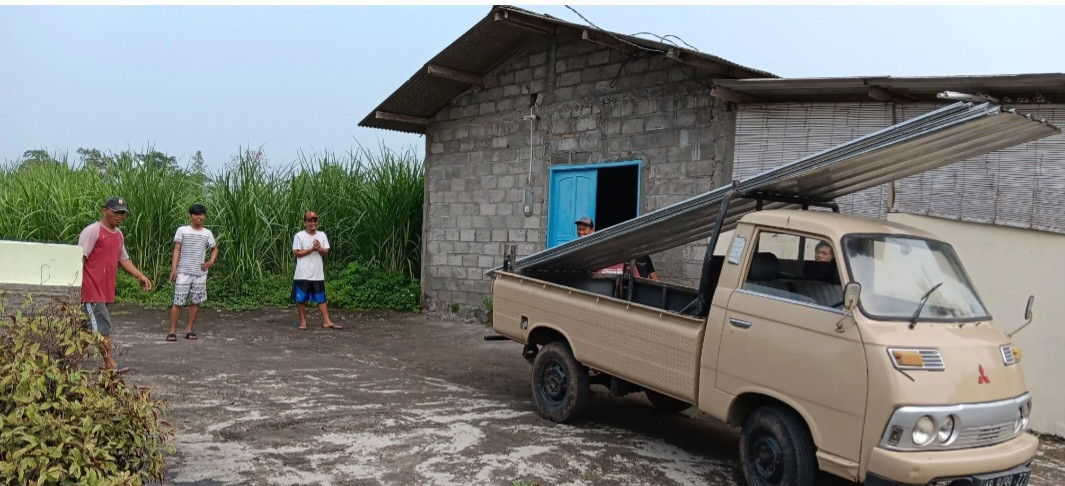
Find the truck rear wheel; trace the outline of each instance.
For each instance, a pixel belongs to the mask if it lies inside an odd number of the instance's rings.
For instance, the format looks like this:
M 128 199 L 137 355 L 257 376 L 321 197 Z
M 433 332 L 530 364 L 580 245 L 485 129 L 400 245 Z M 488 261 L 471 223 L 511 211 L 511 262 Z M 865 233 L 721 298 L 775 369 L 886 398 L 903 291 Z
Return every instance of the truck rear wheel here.
M 817 472 L 815 453 L 813 444 L 805 425 L 797 414 L 783 407 L 774 405 L 760 408 L 751 413 L 744 422 L 741 433 L 739 449 L 740 461 L 749 486 L 812 486 Z
M 577 417 L 587 405 L 589 398 L 589 374 L 587 368 L 575 360 L 571 351 L 566 344 L 559 342 L 545 344 L 537 354 L 532 367 L 532 391 L 537 410 L 541 416 L 554 422 L 565 423 Z
M 645 390 L 645 394 L 655 410 L 664 413 L 678 413 L 691 407 L 691 404 L 651 390 Z

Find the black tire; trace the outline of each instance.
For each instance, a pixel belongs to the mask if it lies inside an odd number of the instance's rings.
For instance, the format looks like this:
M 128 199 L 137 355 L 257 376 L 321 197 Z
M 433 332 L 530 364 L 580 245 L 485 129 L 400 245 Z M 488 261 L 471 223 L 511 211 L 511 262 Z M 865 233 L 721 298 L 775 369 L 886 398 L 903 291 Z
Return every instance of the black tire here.
M 691 407 L 691 404 L 651 390 L 645 390 L 644 392 L 647 398 L 650 402 L 655 410 L 662 413 L 672 414 L 681 412 Z
M 796 413 L 782 406 L 773 405 L 759 408 L 748 416 L 742 427 L 739 448 L 740 460 L 748 486 L 813 486 L 817 471 L 815 452 L 811 437 L 804 423 Z
M 588 368 L 576 361 L 569 347 L 563 342 L 552 342 L 542 347 L 537 354 L 532 367 L 532 393 L 539 414 L 546 419 L 560 423 L 566 423 L 579 416 L 588 403 L 590 394 Z

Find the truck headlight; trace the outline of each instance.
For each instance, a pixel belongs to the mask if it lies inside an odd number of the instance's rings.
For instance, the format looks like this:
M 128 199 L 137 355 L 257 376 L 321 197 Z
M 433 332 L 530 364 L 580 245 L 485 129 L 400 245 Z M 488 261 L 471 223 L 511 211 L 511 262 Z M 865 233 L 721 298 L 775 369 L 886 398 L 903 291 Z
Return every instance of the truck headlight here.
M 953 415 L 948 415 L 942 422 L 938 428 L 937 437 L 940 443 L 945 444 L 951 440 L 954 434 L 955 426 L 955 419 Z
M 930 416 L 926 415 L 918 419 L 912 431 L 912 439 L 914 443 L 919 446 L 925 446 L 931 443 L 936 435 L 936 429 L 935 422 Z

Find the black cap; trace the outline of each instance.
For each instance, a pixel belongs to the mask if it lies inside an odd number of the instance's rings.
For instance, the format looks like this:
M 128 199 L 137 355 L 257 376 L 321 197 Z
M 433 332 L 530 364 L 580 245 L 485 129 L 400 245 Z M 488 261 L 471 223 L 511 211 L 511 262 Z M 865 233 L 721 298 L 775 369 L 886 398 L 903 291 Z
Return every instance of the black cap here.
M 127 208 L 126 201 L 124 198 L 117 196 L 111 196 L 105 203 L 103 207 L 108 209 L 114 212 L 127 212 Z
M 595 227 L 593 220 L 590 217 L 586 216 L 582 216 L 582 217 L 576 220 L 574 224 L 581 224 L 586 225 L 593 228 Z

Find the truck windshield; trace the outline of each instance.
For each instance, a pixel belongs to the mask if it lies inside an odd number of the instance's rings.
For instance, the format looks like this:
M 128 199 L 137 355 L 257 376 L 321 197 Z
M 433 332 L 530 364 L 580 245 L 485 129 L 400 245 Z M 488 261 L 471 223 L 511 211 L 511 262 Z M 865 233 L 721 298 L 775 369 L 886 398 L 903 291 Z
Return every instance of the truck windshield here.
M 843 248 L 851 279 L 863 285 L 859 301 L 863 313 L 874 319 L 910 321 L 920 307 L 917 321 L 949 322 L 986 320 L 990 318 L 952 247 L 948 243 L 916 237 L 892 235 L 848 235 L 843 240 Z M 927 293 L 929 298 L 921 309 L 921 300 Z M 938 284 L 942 284 L 933 292 L 928 292 Z

